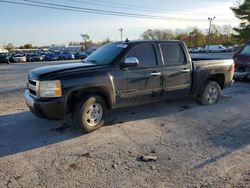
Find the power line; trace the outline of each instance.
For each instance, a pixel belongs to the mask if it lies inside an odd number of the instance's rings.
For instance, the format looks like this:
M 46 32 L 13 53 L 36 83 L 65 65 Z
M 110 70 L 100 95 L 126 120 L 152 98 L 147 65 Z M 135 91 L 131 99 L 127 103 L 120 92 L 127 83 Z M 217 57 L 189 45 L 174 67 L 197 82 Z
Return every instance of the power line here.
M 115 11 L 111 11 L 99 9 L 95 9 L 80 7 L 63 5 L 61 4 L 48 3 L 30 0 L 23 0 L 31 3 L 18 2 L 16 1 L 0 0 L 0 3 L 5 3 L 21 5 L 36 7 L 54 9 L 68 11 L 77 12 L 90 13 L 94 14 L 109 15 L 124 17 L 144 18 L 147 19 L 167 20 L 178 21 L 185 21 L 200 22 L 204 22 L 205 20 L 206 19 L 201 19 L 183 18 L 169 17 L 152 15 L 142 14 L 129 13 L 125 12 Z M 231 20 L 219 20 L 217 21 L 224 22 L 233 21 Z
M 94 13 L 96 12 L 87 11 L 83 11 L 77 10 L 66 8 L 53 7 L 51 6 L 39 5 L 27 3 L 17 2 L 2 0 L 0 0 L 0 3 L 6 3 L 10 4 L 21 5 L 33 7 L 44 8 L 59 10 L 63 10 L 67 11 L 78 12 L 90 13 Z M 100 14 L 104 15 L 101 13 L 97 13 L 95 14 Z M 103 14 L 106 15 L 108 14 Z M 114 14 L 109 14 L 112 15 Z
M 158 10 L 173 14 L 188 15 L 207 15 L 210 13 L 206 12 L 193 12 L 189 13 L 180 11 L 175 11 L 170 9 L 156 8 L 149 7 L 143 6 L 133 6 L 129 4 L 120 3 L 116 2 L 110 2 L 99 0 L 94 1 L 96 2 L 85 0 L 69 0 L 67 1 L 78 3 L 84 4 L 86 3 L 99 6 L 103 6 L 117 8 L 123 9 L 127 10 L 129 8 L 130 10 L 149 11 L 156 11 Z
M 122 5 L 128 7 L 133 7 L 131 8 L 135 7 L 145 9 L 152 10 L 156 11 L 154 10 L 170 11 L 177 13 L 177 12 L 181 13 L 185 13 L 189 14 L 189 13 L 181 11 L 177 11 L 169 9 L 164 8 L 144 6 L 138 5 L 132 5 L 127 3 L 117 2 L 112 2 L 104 0 L 93 0 L 96 2 L 100 2 L 105 3 L 110 5 L 114 5 L 114 4 L 118 5 Z M 202 14 L 206 15 L 210 13 L 208 12 L 193 12 L 194 14 L 198 13 L 196 14 Z M 205 0 L 208 1 L 222 1 L 220 2 L 225 1 L 223 2 L 227 1 L 231 1 L 229 0 Z M 85 1 L 83 0 L 68 0 L 71 1 Z M 199 1 L 201 0 L 196 0 Z M 232 1 L 234 0 L 230 0 Z
M 144 18 L 155 19 L 171 20 L 180 21 L 191 21 L 195 19 L 188 18 L 178 18 L 170 17 L 160 16 L 144 14 L 130 13 L 126 12 L 114 11 L 100 9 L 96 9 L 80 7 L 64 5 L 60 4 L 50 3 L 43 2 L 31 0 L 23 0 L 28 2 L 35 3 L 45 5 L 60 7 L 74 9 L 80 10 L 84 10 L 96 12 L 108 13 L 125 16 L 132 17 Z M 205 21 L 202 19 L 196 19 L 194 20 L 196 21 Z
M 145 18 L 154 19 L 172 20 L 175 21 L 205 21 L 204 19 L 200 19 L 184 18 L 169 17 L 163 16 L 159 16 L 144 14 L 131 13 L 125 12 L 104 10 L 102 9 L 94 9 L 81 7 L 71 6 L 59 4 L 52 3 L 48 3 L 32 0 L 23 0 L 25 1 L 46 5 L 55 6 L 59 7 L 77 9 L 91 11 L 96 11 L 105 13 L 109 13 L 122 15 L 129 16 Z M 231 20 L 226 20 L 229 21 L 233 21 Z

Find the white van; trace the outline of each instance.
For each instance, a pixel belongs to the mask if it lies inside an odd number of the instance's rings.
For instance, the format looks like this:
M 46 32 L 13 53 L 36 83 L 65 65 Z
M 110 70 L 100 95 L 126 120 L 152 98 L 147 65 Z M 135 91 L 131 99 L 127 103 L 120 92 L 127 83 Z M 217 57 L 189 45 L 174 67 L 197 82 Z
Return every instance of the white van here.
M 205 48 L 207 52 L 227 52 L 227 48 L 222 45 L 206 45 Z

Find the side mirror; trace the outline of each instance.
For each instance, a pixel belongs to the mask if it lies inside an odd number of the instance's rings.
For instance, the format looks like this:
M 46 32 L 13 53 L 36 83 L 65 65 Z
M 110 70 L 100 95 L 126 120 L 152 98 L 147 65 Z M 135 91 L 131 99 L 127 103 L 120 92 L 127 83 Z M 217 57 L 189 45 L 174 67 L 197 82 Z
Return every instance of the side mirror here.
M 123 68 L 137 67 L 139 64 L 139 60 L 137 58 L 133 57 L 128 57 L 128 59 L 127 57 L 123 63 L 121 63 L 121 68 L 122 68 L 125 69 Z

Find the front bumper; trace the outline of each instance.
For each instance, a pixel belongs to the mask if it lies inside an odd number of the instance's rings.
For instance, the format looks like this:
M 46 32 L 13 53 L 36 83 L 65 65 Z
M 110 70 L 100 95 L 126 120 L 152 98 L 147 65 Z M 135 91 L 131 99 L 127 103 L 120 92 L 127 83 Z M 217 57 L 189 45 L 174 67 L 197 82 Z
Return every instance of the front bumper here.
M 37 99 L 31 96 L 28 89 L 26 89 L 24 95 L 26 104 L 27 104 L 30 109 L 31 112 L 38 117 L 43 118 L 55 120 L 59 120 L 64 118 L 66 109 L 66 100 L 63 98 L 56 98 L 44 100 Z

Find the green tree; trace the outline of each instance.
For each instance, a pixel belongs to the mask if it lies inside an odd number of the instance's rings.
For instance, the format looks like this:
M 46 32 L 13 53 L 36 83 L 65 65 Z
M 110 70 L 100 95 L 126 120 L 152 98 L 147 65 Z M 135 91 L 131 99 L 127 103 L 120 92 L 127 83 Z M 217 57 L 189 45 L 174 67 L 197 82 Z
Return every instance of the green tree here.
M 23 47 L 23 49 L 32 49 L 32 44 L 25 44 Z
M 250 38 L 250 0 L 245 0 L 241 3 L 238 3 L 240 4 L 236 7 L 233 7 L 231 8 L 237 18 L 238 18 L 242 21 L 239 26 L 238 28 L 234 28 L 234 29 L 237 33 L 238 34 L 233 36 L 241 43 L 244 43 L 248 41 Z
M 194 28 L 193 31 L 192 30 L 189 34 L 189 47 L 203 47 L 205 45 L 206 37 L 198 28 Z
M 185 30 L 181 30 L 179 29 L 174 32 L 171 30 L 149 29 L 141 34 L 141 38 L 145 39 L 146 40 L 166 40 L 171 39 L 180 40 L 184 41 L 189 48 L 199 47 L 203 47 L 207 44 L 214 44 L 231 45 L 236 44 L 232 37 L 232 29 L 231 25 L 225 25 L 221 26 L 217 25 L 212 25 L 211 32 L 209 36 L 203 33 L 205 33 L 206 32 L 201 30 L 196 27 L 190 27 Z
M 234 44 L 234 43 L 232 39 L 232 27 L 229 25 L 220 26 L 218 25 L 212 25 L 211 29 L 211 33 L 208 37 L 207 35 L 207 44 L 215 44 L 230 45 Z

